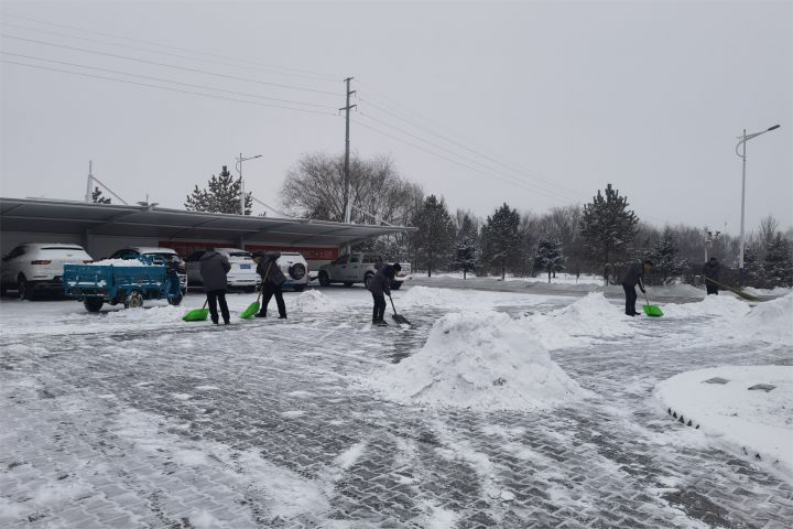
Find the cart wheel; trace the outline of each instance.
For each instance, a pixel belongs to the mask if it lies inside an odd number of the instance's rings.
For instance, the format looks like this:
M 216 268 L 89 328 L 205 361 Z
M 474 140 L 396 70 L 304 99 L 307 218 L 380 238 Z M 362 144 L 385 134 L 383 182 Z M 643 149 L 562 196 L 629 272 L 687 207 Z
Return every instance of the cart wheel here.
M 183 296 L 181 295 L 182 294 L 174 296 L 168 297 L 168 303 L 173 306 L 177 306 L 180 305 L 183 300 Z
M 129 293 L 126 298 L 124 302 L 125 308 L 139 308 L 143 306 L 143 297 L 140 291 L 135 290 Z
M 84 306 L 88 312 L 96 313 L 100 311 L 104 303 L 104 300 L 100 298 L 86 298 L 84 301 Z

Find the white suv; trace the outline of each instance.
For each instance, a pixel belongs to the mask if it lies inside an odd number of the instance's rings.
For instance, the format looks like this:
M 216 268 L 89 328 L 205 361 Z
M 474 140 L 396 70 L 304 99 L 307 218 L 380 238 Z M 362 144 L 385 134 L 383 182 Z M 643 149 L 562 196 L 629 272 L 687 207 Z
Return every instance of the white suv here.
M 227 283 L 230 288 L 243 289 L 252 292 L 256 290 L 261 281 L 261 279 L 256 272 L 256 264 L 253 262 L 251 253 L 245 250 L 233 248 L 217 248 L 214 250 L 225 256 L 229 261 L 231 268 L 227 274 Z M 193 285 L 203 284 L 200 271 L 200 260 L 207 250 L 201 250 L 190 254 L 187 258 L 187 275 L 189 283 Z
M 280 267 L 286 278 L 286 282 L 282 285 L 285 287 L 291 287 L 297 292 L 303 292 L 309 281 L 309 271 L 308 264 L 304 257 L 299 252 L 283 251 L 280 257 L 276 262 Z
M 63 294 L 63 287 L 62 278 L 65 264 L 84 264 L 92 261 L 91 257 L 80 245 L 55 243 L 26 243 L 16 247 L 2 259 L 0 266 L 0 294 L 5 295 L 8 289 L 15 289 L 20 299 L 29 299 L 34 292 L 45 292 Z

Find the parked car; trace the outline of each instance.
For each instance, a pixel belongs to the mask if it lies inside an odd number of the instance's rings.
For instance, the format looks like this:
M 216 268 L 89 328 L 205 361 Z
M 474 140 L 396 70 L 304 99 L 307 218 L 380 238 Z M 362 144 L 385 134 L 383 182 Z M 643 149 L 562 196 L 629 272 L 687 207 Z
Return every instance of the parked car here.
M 293 288 L 295 292 L 302 292 L 310 281 L 308 264 L 304 257 L 298 252 L 284 251 L 276 262 L 280 267 L 287 279 L 283 286 Z
M 235 289 L 241 289 L 252 292 L 256 290 L 261 281 L 261 279 L 256 272 L 256 264 L 253 262 L 251 253 L 245 250 L 233 248 L 216 248 L 215 250 L 225 256 L 229 261 L 231 268 L 227 274 L 227 281 L 230 288 Z M 202 280 L 200 272 L 200 260 L 207 250 L 201 250 L 191 253 L 187 258 L 187 277 L 190 285 L 198 285 L 202 284 Z
M 20 299 L 29 299 L 33 293 L 43 292 L 63 294 L 64 290 L 62 278 L 65 264 L 83 264 L 92 262 L 91 256 L 80 245 L 55 243 L 26 243 L 16 247 L 2 259 L 0 266 L 0 294 L 5 295 L 9 289 L 15 289 Z
M 125 247 L 113 253 L 108 259 L 138 259 L 143 256 L 151 258 L 153 263 L 156 264 L 161 260 L 163 264 L 169 265 L 176 269 L 179 278 L 183 294 L 187 290 L 187 276 L 185 262 L 181 258 L 176 251 L 170 248 L 154 247 Z
M 333 283 L 342 283 L 346 286 L 351 286 L 355 283 L 362 283 L 367 287 L 371 279 L 380 267 L 391 263 L 384 261 L 380 255 L 371 253 L 354 253 L 347 255 L 343 255 L 334 261 L 319 267 L 319 281 L 322 286 L 327 286 Z M 396 290 L 400 288 L 405 277 L 409 275 L 411 271 L 410 263 L 400 262 L 402 269 L 399 276 L 391 283 L 391 289 Z

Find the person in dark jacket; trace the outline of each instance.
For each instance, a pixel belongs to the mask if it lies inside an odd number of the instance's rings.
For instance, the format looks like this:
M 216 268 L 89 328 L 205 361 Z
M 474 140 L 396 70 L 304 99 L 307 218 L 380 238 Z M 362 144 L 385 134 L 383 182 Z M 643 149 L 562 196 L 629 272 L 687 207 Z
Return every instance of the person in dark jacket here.
M 707 263 L 703 266 L 703 272 L 707 293 L 709 295 L 713 294 L 718 295 L 719 291 L 719 287 L 717 283 L 720 281 L 720 265 L 718 261 L 715 257 L 711 257 Z
M 206 292 L 211 318 L 214 324 L 219 324 L 219 318 L 217 308 L 219 302 L 223 320 L 227 326 L 230 322 L 230 316 L 225 296 L 227 288 L 227 280 L 226 276 L 231 267 L 227 258 L 214 250 L 209 250 L 200 258 L 200 272 L 203 284 L 204 291 Z
M 268 305 L 273 296 L 275 296 L 279 314 L 279 319 L 286 319 L 287 315 L 285 305 L 282 294 L 282 285 L 287 279 L 276 262 L 281 255 L 280 252 L 269 252 L 257 254 L 254 259 L 257 264 L 257 272 L 262 278 L 262 285 L 263 297 L 260 311 L 255 317 L 266 318 Z
M 386 307 L 385 295 L 390 296 L 390 286 L 393 279 L 398 272 L 401 271 L 401 266 L 398 262 L 394 264 L 382 266 L 372 278 L 369 282 L 368 288 L 372 294 L 374 302 L 372 323 L 376 325 L 383 326 L 389 325 L 384 321 L 384 315 Z
M 636 310 L 636 304 L 637 296 L 635 288 L 637 284 L 641 291 L 646 294 L 645 286 L 643 282 L 644 274 L 653 268 L 653 262 L 647 259 L 644 263 L 637 263 L 631 266 L 629 270 L 624 277 L 622 281 L 622 285 L 624 289 L 626 298 L 625 311 L 626 315 L 635 316 L 639 314 Z

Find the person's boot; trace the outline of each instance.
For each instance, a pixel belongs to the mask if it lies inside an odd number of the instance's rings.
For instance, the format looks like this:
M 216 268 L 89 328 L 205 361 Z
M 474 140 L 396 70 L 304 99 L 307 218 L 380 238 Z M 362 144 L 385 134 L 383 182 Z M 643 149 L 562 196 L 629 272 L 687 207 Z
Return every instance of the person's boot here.
M 216 318 L 212 318 L 212 320 L 213 324 L 217 325 L 219 324 L 219 320 Z
M 278 319 L 287 319 L 287 315 L 285 313 L 284 315 L 280 315 Z
M 256 314 L 255 317 L 260 318 L 266 318 L 266 313 L 260 312 Z
M 384 320 L 380 319 L 382 320 L 378 320 L 376 324 L 378 326 L 388 326 L 388 323 Z

